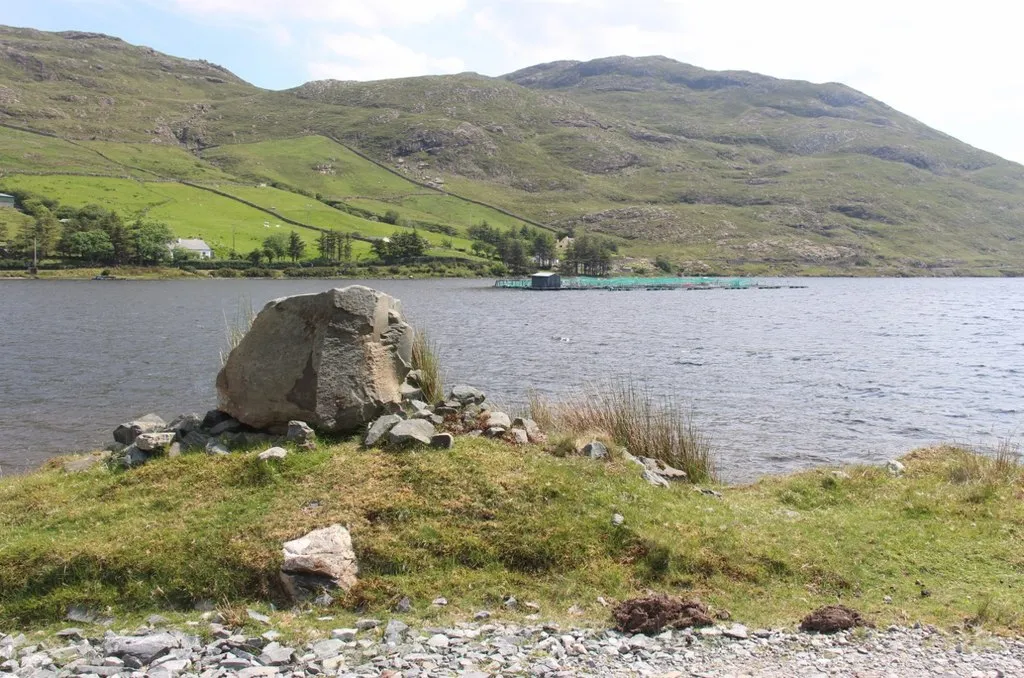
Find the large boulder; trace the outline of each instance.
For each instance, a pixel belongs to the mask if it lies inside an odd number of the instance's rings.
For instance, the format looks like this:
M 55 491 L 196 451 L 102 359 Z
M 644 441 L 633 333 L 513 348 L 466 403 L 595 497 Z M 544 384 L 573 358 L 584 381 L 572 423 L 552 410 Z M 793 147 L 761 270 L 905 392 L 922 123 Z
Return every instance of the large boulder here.
M 387 409 L 401 403 L 401 387 L 411 367 L 413 331 L 403 320 L 399 300 L 364 286 L 351 286 L 319 293 L 282 298 L 269 302 L 256 317 L 250 330 L 231 353 L 217 378 L 219 409 L 247 425 L 260 429 L 287 426 L 292 419 L 307 422 L 315 429 L 332 432 L 351 432 L 370 422 Z
M 356 584 L 358 569 L 349 531 L 342 526 L 336 524 L 313 531 L 298 539 L 283 544 L 284 561 L 281 567 L 281 579 L 288 594 L 295 600 L 302 600 L 316 596 L 325 590 L 339 589 L 346 592 Z

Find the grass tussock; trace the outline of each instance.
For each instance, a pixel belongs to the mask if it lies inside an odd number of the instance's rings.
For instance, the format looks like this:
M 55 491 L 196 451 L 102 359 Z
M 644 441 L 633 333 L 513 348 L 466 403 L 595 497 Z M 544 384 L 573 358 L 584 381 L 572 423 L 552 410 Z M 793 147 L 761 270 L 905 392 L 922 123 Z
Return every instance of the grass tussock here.
M 227 346 L 226 350 L 221 352 L 220 356 L 222 365 L 226 363 L 228 356 L 240 343 L 252 326 L 257 314 L 250 297 L 241 297 L 237 302 L 234 317 L 228 318 L 227 313 L 224 314 L 225 326 L 225 338 Z
M 423 329 L 415 329 L 412 351 L 412 368 L 421 372 L 420 385 L 426 402 L 432 404 L 440 402 L 444 396 L 444 380 L 437 346 Z
M 634 456 L 654 458 L 686 472 L 692 483 L 716 482 L 717 474 L 710 441 L 696 426 L 689 412 L 678 402 L 656 399 L 652 393 L 631 382 L 618 382 L 606 388 L 592 388 L 563 402 L 552 403 L 534 394 L 530 400 L 530 416 L 547 430 L 575 436 L 594 431 L 603 431 L 617 444 Z

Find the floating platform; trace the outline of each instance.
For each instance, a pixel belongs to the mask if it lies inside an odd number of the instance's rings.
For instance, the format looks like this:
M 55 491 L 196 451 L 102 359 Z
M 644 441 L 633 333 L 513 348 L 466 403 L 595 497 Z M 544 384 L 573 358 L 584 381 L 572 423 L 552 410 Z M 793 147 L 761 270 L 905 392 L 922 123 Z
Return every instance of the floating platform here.
M 544 273 L 525 278 L 506 278 L 496 280 L 494 286 L 498 288 L 543 291 L 574 290 L 603 290 L 614 291 L 643 290 L 656 291 L 663 290 L 762 289 L 801 288 L 805 286 L 771 284 L 763 285 L 744 278 L 698 277 L 663 277 L 659 278 L 629 277 L 603 278 L 579 276 L 563 278 L 557 274 Z

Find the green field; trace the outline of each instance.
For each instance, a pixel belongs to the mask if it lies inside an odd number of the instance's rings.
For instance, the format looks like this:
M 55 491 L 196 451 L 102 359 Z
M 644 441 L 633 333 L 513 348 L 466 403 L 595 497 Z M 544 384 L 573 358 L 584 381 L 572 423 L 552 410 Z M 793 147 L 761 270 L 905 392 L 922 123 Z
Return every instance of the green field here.
M 233 174 L 253 182 L 276 182 L 316 192 L 326 198 L 338 200 L 382 215 L 389 210 L 396 210 L 403 219 L 452 226 L 463 233 L 467 227 L 486 221 L 492 225 L 518 228 L 525 223 L 495 210 L 468 202 L 412 183 L 367 161 L 338 143 L 321 136 L 309 136 L 299 138 L 244 144 L 220 146 L 202 153 L 204 159 Z
M 296 230 L 307 243 L 307 257 L 316 257 L 315 244 L 320 232 L 277 222 L 270 215 L 225 197 L 174 182 L 144 182 L 127 179 L 69 176 L 32 176 L 18 175 L 0 179 L 0 186 L 7 189 L 21 189 L 59 198 L 62 204 L 78 207 L 90 204 L 97 204 L 116 211 L 127 219 L 142 216 L 165 222 L 178 238 L 202 238 L 217 252 L 226 252 L 233 247 L 243 254 L 260 246 L 264 238 L 275 232 Z M 359 246 L 356 251 L 365 251 L 368 246 Z
M 184 179 L 196 181 L 235 181 L 234 177 L 203 161 L 179 146 L 163 144 L 137 144 L 100 141 L 81 142 L 85 147 L 96 151 L 120 165 L 131 168 L 134 174 L 146 180 L 154 177 Z

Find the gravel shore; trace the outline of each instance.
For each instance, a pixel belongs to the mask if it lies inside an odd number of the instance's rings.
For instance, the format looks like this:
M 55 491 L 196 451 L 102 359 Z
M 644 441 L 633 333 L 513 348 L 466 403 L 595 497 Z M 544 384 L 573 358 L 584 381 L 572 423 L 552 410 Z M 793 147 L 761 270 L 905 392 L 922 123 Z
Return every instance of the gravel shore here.
M 161 630 L 161 620 L 153 617 L 151 627 L 94 637 L 72 627 L 42 641 L 19 634 L 0 635 L 0 678 L 54 678 L 66 676 L 185 678 L 288 676 L 386 676 L 397 677 L 530 675 L 543 676 L 759 676 L 772 677 L 811 676 L 1007 678 L 1024 675 L 1024 639 L 944 634 L 930 627 L 864 629 L 827 636 L 764 630 L 749 630 L 738 624 L 696 630 L 669 631 L 652 638 L 591 629 L 559 629 L 555 624 L 526 626 L 486 622 L 443 628 L 410 629 L 400 621 L 359 620 L 355 628 L 336 628 L 329 638 L 290 647 L 273 629 L 258 636 L 242 635 L 217 624 L 208 624 L 212 639 L 207 642 L 194 633 L 208 625 L 192 626 L 188 632 Z

